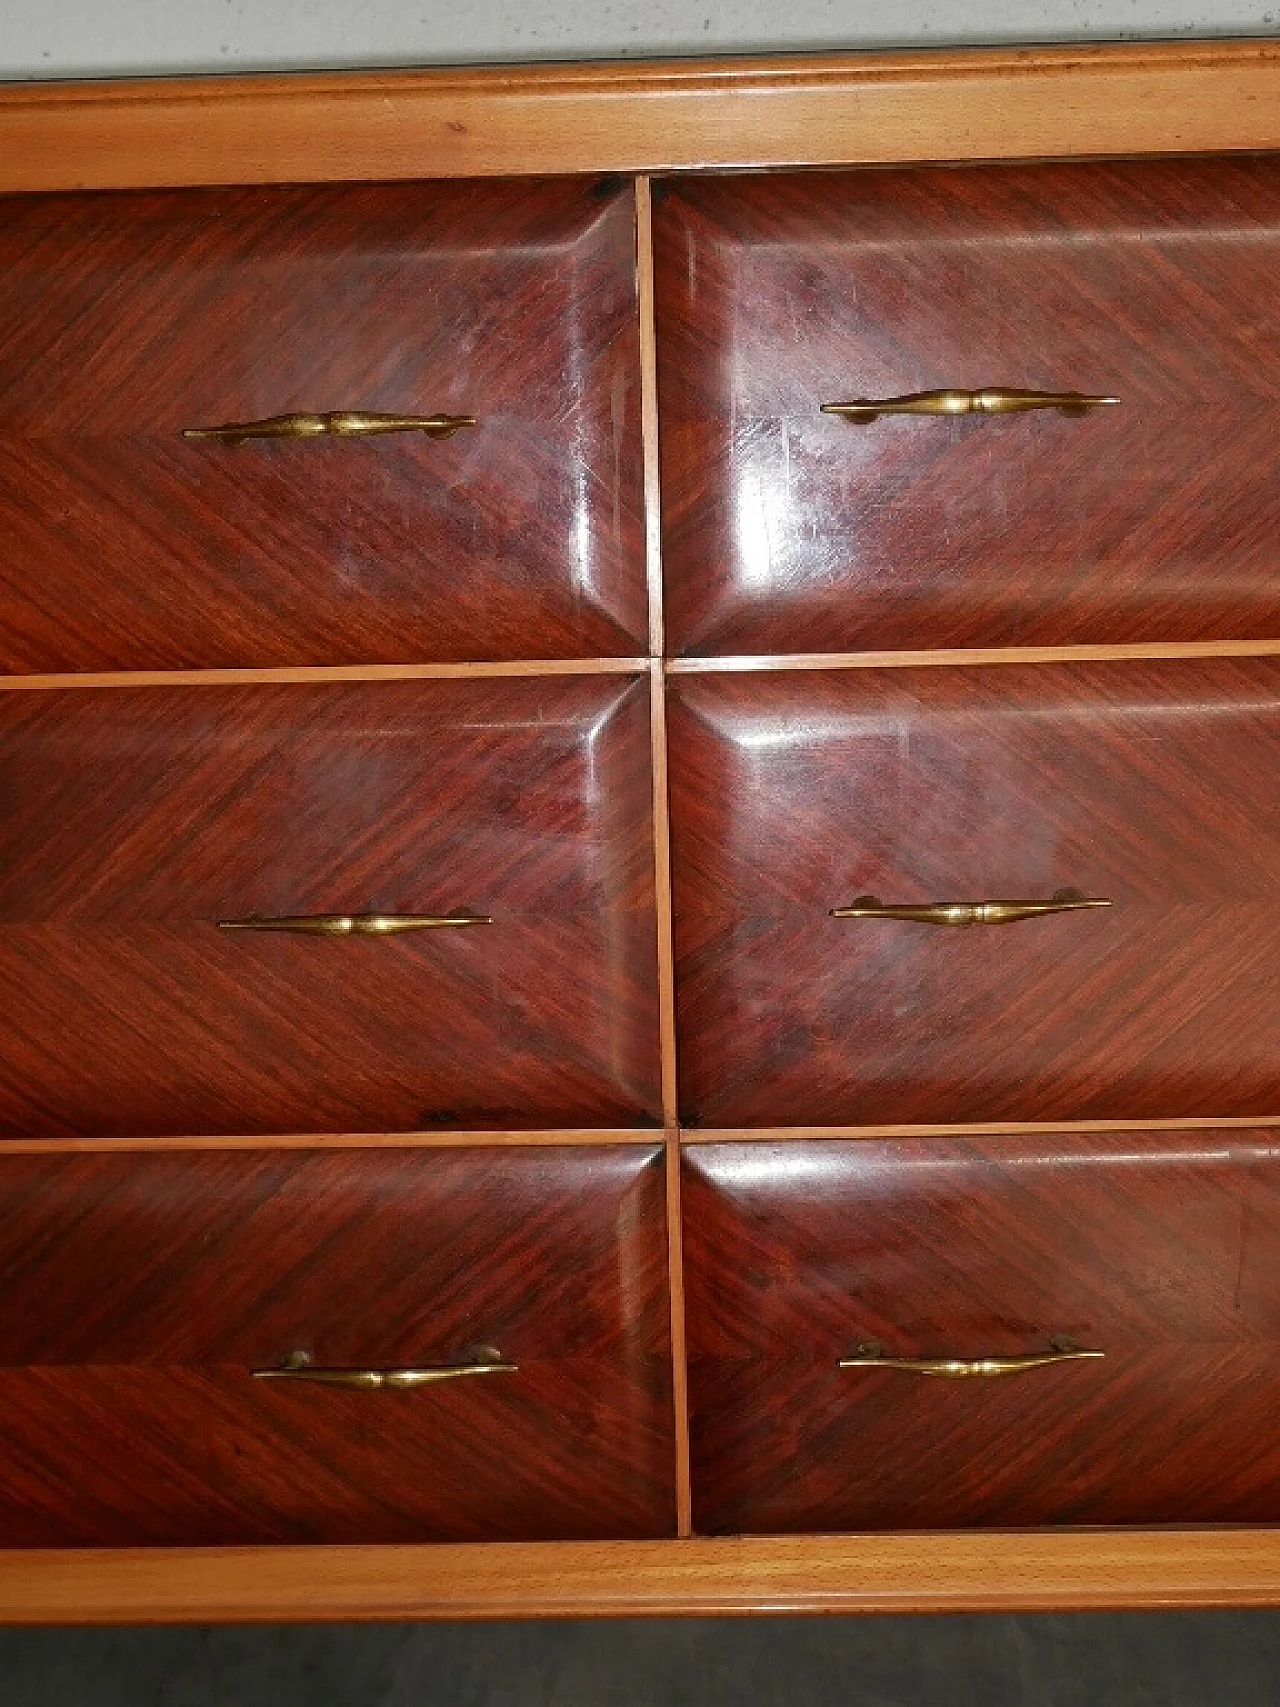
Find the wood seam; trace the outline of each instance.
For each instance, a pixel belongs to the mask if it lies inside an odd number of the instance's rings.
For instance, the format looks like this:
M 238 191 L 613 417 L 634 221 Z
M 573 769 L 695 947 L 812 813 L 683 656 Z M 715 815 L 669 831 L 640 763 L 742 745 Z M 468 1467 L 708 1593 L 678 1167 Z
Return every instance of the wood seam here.
M 591 657 L 566 659 L 473 661 L 453 663 L 218 668 L 0 675 L 0 693 L 150 687 L 196 687 L 226 685 L 277 685 L 416 680 L 452 680 L 604 675 L 644 675 L 657 663 L 667 675 L 970 666 L 984 665 L 1266 657 L 1280 655 L 1279 640 L 1106 644 L 1054 647 L 1012 647 L 880 652 L 770 654 L 696 658 Z
M 623 1145 L 652 1147 L 663 1135 L 652 1127 L 615 1129 L 539 1129 L 419 1131 L 400 1133 L 352 1133 L 236 1134 L 29 1138 L 0 1138 L 0 1168 L 6 1156 L 20 1155 L 145 1153 L 175 1151 L 233 1151 L 466 1148 L 555 1146 L 588 1147 Z
M 834 1139 L 885 1140 L 926 1137 L 957 1138 L 984 1136 L 1029 1136 L 1118 1132 L 1169 1132 L 1266 1129 L 1280 1126 L 1280 1114 L 1249 1117 L 1193 1117 L 1035 1122 L 997 1122 L 957 1124 L 832 1125 L 744 1128 L 681 1128 L 681 1140 L 684 1145 L 759 1142 L 801 1142 Z
M 555 1146 L 588 1147 L 619 1145 L 652 1146 L 661 1136 L 653 1127 L 609 1129 L 475 1129 L 397 1133 L 189 1134 L 102 1137 L 0 1138 L 0 1166 L 7 1155 L 274 1150 Z M 669 1128 L 683 1145 L 859 1139 L 891 1141 L 902 1138 L 1078 1134 L 1134 1131 L 1159 1132 L 1254 1130 L 1280 1127 L 1280 1114 L 1249 1117 L 1212 1116 L 1145 1119 L 943 1124 L 812 1126 L 753 1128 Z
M 725 674 L 760 672 L 878 669 L 1155 660 L 1162 661 L 1280 656 L 1280 640 L 1107 643 L 1055 646 L 959 648 L 831 653 L 763 654 L 673 658 L 665 665 L 670 675 Z
M 663 575 L 661 540 L 661 500 L 651 193 L 648 177 L 635 179 L 637 301 L 640 366 L 646 572 L 649 606 L 651 745 L 656 918 L 659 967 L 659 1020 L 663 1110 L 666 1123 L 665 1170 L 677 1536 L 691 1535 L 691 1481 L 685 1324 L 679 1130 L 678 1126 L 671 878 L 665 710 Z
M 218 668 L 58 673 L 0 676 L 0 692 L 157 687 L 195 687 L 225 685 L 279 685 L 417 680 L 451 680 L 599 675 L 643 675 L 650 666 L 647 658 L 619 657 L 596 657 L 553 660 L 507 660 L 454 663 Z
M 675 1424 L 675 1450 L 678 1538 L 688 1538 L 692 1532 L 692 1487 L 683 1255 L 683 1220 L 681 1190 L 681 1153 L 678 1131 L 667 1133 L 665 1153 L 669 1282 Z
M 635 182 L 637 298 L 641 397 L 641 433 L 645 521 L 646 576 L 649 601 L 649 648 L 651 657 L 661 658 L 664 651 L 664 625 L 661 532 L 661 500 L 654 277 L 651 192 L 649 178 L 640 175 Z
M 659 1034 L 663 1120 L 668 1128 L 677 1126 L 679 1121 L 670 819 L 669 814 L 664 675 L 660 661 L 655 661 L 650 671 L 650 691 L 655 897 L 658 964 Z

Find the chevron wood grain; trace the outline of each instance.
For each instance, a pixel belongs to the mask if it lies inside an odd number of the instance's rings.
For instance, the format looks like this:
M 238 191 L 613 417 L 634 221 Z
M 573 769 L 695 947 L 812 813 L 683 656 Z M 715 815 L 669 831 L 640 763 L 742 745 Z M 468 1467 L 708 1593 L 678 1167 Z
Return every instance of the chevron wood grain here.
M 673 1534 L 675 1518 L 662 1150 L 588 1149 L 409 1153 L 0 1157 L 0 1545 L 8 1547 L 631 1537 Z M 254 1380 L 250 1373 L 303 1349 L 319 1364 L 379 1368 L 454 1361 L 476 1343 L 494 1344 L 517 1370 L 410 1391 L 357 1392 Z
M 1280 1156 L 1273 1132 L 1209 1131 L 689 1147 L 684 1185 L 695 1525 L 704 1532 L 782 1532 L 1065 1524 L 1274 1522 L 1280 1515 L 1280 1449 L 1273 1424 L 1280 1388 Z M 879 1339 L 893 1355 L 974 1357 L 1046 1350 L 1056 1334 L 1105 1352 L 1105 1359 L 1038 1369 L 1002 1379 L 949 1380 L 837 1365 L 862 1342 Z
M 671 684 L 670 761 L 682 1109 L 688 1126 L 744 1127 L 1271 1116 L 1280 1111 L 1280 663 L 1265 658 L 682 677 Z M 970 929 L 829 916 L 863 894 L 902 903 L 1048 897 L 1065 887 L 1112 900 L 1111 908 Z
M 1277 637 L 1280 632 L 1280 465 L 1274 416 L 1280 360 L 1269 326 L 1280 247 L 1280 165 L 1273 156 L 689 178 L 654 186 L 668 630 L 672 652 L 720 654 Z M 1121 405 L 1072 419 L 1058 413 L 953 420 L 889 418 L 858 426 L 818 412 L 823 402 L 992 386 L 1115 394 Z
M 20 673 L 141 668 L 329 665 L 644 653 L 647 643 L 632 195 L 625 182 L 532 180 L 525 183 L 234 189 L 6 199 L 0 234 L 0 670 Z M 182 430 L 310 410 L 475 415 L 479 424 L 439 443 L 415 433 L 357 441 L 188 443 Z
M 89 691 L 0 695 L 0 1132 L 11 1137 L 412 1131 L 416 1129 L 661 1125 L 648 684 L 609 676 L 544 679 Z M 492 916 L 491 926 L 351 941 L 221 932 L 216 921 L 258 915 L 460 911 Z

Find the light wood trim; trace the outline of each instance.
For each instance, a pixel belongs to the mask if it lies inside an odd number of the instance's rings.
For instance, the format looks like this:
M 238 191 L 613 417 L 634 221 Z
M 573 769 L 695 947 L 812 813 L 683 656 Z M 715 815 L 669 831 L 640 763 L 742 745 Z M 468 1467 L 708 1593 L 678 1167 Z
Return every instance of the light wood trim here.
M 1242 1117 L 1206 1117 L 1064 1121 L 1041 1123 L 994 1122 L 961 1124 L 921 1124 L 862 1126 L 806 1126 L 745 1128 L 681 1129 L 683 1145 L 755 1142 L 783 1142 L 837 1139 L 886 1140 L 922 1137 L 1023 1136 L 1120 1132 L 1175 1132 L 1206 1130 L 1253 1130 L 1280 1127 L 1280 1116 Z
M 667 672 L 674 675 L 793 671 L 822 669 L 839 670 L 1140 660 L 1167 660 L 1280 655 L 1280 640 L 1159 642 L 1048 647 L 1038 646 L 847 653 L 809 653 L 678 658 L 667 661 Z
M 1099 155 L 1280 148 L 1280 45 L 1272 40 L 909 52 L 450 70 L 16 85 L 0 91 L 0 191 L 157 185 L 322 181 L 731 167 Z
M 677 1502 L 677 1532 L 682 1539 L 692 1534 L 692 1499 L 683 1254 L 683 1220 L 681 1198 L 681 1167 L 679 1133 L 673 1130 L 667 1134 L 665 1155 L 669 1284 L 673 1370 L 673 1397 L 675 1413 L 675 1455 Z
M 665 690 L 665 678 L 662 662 L 654 660 L 650 673 L 651 750 L 657 931 L 659 1018 L 661 1061 L 661 1092 L 664 1123 L 673 1128 L 679 1121 L 671 860 Z
M 664 651 L 663 577 L 661 531 L 661 496 L 654 276 L 651 185 L 648 177 L 639 177 L 635 184 L 637 248 L 637 289 L 641 400 L 646 569 L 649 606 L 649 649 L 652 656 L 661 657 Z
M 0 1139 L 0 1166 L 8 1155 L 197 1151 L 228 1151 L 397 1148 L 402 1149 L 553 1146 L 578 1147 L 628 1145 L 652 1148 L 664 1142 L 663 1133 L 651 1128 L 482 1130 L 394 1133 L 247 1135 L 189 1135 Z M 752 1142 L 794 1142 L 839 1139 L 889 1140 L 918 1137 L 1007 1136 L 1138 1131 L 1256 1130 L 1280 1127 L 1280 1116 L 1201 1118 L 953 1125 L 847 1126 L 681 1129 L 677 1135 L 684 1146 Z
M 1280 1603 L 1280 1531 L 1203 1529 L 894 1535 L 595 1543 L 105 1551 L 16 1551 L 0 1554 L 0 1623 L 76 1624 L 577 1617 L 581 1616 L 951 1612 L 1275 1606 Z
M 195 686 L 293 684 L 418 680 L 600 675 L 641 675 L 650 668 L 647 658 L 591 658 L 581 659 L 335 666 L 260 668 L 218 668 L 166 671 L 153 670 L 0 676 L 0 692 L 40 691 L 92 688 L 179 687 Z
M 663 1134 L 653 1129 L 627 1128 L 623 1129 L 481 1130 L 346 1134 L 226 1135 L 201 1136 L 193 1135 L 0 1139 L 0 1168 L 6 1156 L 25 1154 L 56 1154 L 188 1151 L 253 1151 L 262 1150 L 470 1148 L 483 1147 L 639 1145 L 653 1149 L 663 1141 Z
M 655 659 L 628 657 L 419 664 L 389 664 L 89 672 L 0 676 L 0 693 L 83 689 L 293 684 L 610 675 L 642 676 L 653 671 Z M 672 675 L 1034 663 L 1259 656 L 1280 656 L 1280 640 L 1237 641 L 964 649 L 833 654 L 812 653 L 669 659 L 659 665 Z

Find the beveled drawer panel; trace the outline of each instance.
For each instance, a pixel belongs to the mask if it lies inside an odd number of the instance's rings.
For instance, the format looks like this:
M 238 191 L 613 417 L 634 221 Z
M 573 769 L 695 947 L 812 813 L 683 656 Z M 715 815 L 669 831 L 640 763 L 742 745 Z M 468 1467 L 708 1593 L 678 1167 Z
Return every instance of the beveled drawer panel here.
M 673 1533 L 674 1463 L 661 1154 L 637 1146 L 482 1150 L 125 1154 L 0 1156 L 0 1546 L 65 1546 L 589 1538 Z M 395 1390 L 254 1377 L 306 1352 L 313 1371 L 466 1368 L 480 1344 L 509 1368 Z
M 331 685 L 55 690 L 0 695 L 0 1136 L 396 1131 L 425 1127 L 606 1126 L 656 1123 L 660 1111 L 648 708 L 645 683 L 609 676 Z M 349 939 L 218 927 L 221 922 L 406 916 L 490 918 L 491 923 Z
M 683 1196 L 695 1528 L 711 1533 L 1064 1524 L 1270 1522 L 1280 1520 L 1280 1449 L 1273 1421 L 1280 1398 L 1280 1155 L 1273 1132 L 1232 1130 L 961 1139 L 701 1145 L 687 1151 Z M 1067 1349 L 1104 1352 L 994 1375 L 948 1378 L 878 1361 L 1019 1359 L 1056 1355 Z
M 668 629 L 675 651 L 718 654 L 1273 637 L 1280 633 L 1280 460 L 1275 422 L 1280 350 L 1271 328 L 1280 249 L 1280 158 L 1229 157 L 693 178 L 659 187 L 656 238 Z M 825 403 L 992 388 L 1118 396 L 1120 402 L 1072 416 L 1054 409 L 967 419 L 884 415 L 863 424 L 819 412 Z
M 641 516 L 634 218 L 631 187 L 618 181 L 529 181 L 195 190 L 5 198 L 0 227 L 0 666 L 8 672 L 352 663 L 633 654 L 646 648 L 646 605 Z M 341 412 L 474 418 L 477 424 L 437 441 L 418 431 L 363 437 L 186 441 L 183 430 Z
M 1280 1114 L 1280 662 L 1278 658 L 681 676 L 673 686 L 670 744 L 681 1093 L 685 1122 L 708 1127 L 1264 1115 Z M 874 897 L 885 909 L 994 900 L 1054 904 L 1062 892 L 1112 904 L 960 929 L 908 918 L 831 916 Z

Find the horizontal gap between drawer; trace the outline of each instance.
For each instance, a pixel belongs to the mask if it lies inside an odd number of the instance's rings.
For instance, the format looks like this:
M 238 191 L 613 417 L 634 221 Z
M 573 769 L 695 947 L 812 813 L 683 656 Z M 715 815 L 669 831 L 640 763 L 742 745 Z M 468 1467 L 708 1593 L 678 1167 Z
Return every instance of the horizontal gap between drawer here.
M 308 666 L 56 673 L 0 676 L 0 692 L 188 686 L 311 684 L 416 680 L 450 680 L 647 674 L 657 661 L 641 657 L 554 660 L 530 660 L 399 665 Z M 660 666 L 670 675 L 1104 661 L 1280 656 L 1280 640 L 1273 641 L 1156 643 L 1067 647 L 979 648 L 833 654 L 807 653 L 669 659 Z
M 856 669 L 1009 664 L 1269 656 L 1280 655 L 1280 640 L 1105 644 L 1064 647 L 1017 647 L 845 653 L 806 653 L 712 657 L 684 657 L 668 661 L 667 672 L 675 675 L 764 671 Z
M 837 1138 L 879 1140 L 919 1137 L 1009 1136 L 1066 1133 L 1145 1132 L 1215 1130 L 1253 1130 L 1280 1126 L 1280 1115 L 1248 1117 L 1191 1117 L 1021 1123 L 1006 1122 L 856 1126 L 846 1125 L 681 1129 L 681 1142 L 687 1145 L 770 1141 L 775 1142 L 833 1139 Z
M 193 1136 L 189 1135 L 0 1139 L 0 1166 L 7 1154 L 101 1153 L 191 1150 L 243 1150 L 419 1148 L 636 1145 L 658 1149 L 664 1142 L 664 1129 L 654 1127 L 613 1129 L 475 1130 L 433 1132 Z
M 635 1145 L 654 1147 L 665 1141 L 663 1128 L 474 1130 L 397 1133 L 190 1135 L 0 1139 L 0 1164 L 5 1155 L 28 1154 L 242 1150 L 423 1148 Z M 732 1128 L 679 1128 L 680 1140 L 684 1145 L 845 1139 L 888 1140 L 917 1137 L 1007 1136 L 1065 1133 L 1143 1132 L 1213 1130 L 1250 1130 L 1280 1127 L 1280 1115 L 1249 1117 L 1215 1117 L 1014 1123 L 1008 1122 L 859 1126 L 847 1125 Z
M 217 668 L 182 670 L 152 670 L 0 676 L 0 692 L 106 688 L 329 683 L 596 675 L 641 675 L 650 669 L 649 659 L 628 657 L 557 660 L 532 660 L 396 665 L 306 666 L 269 668 Z

